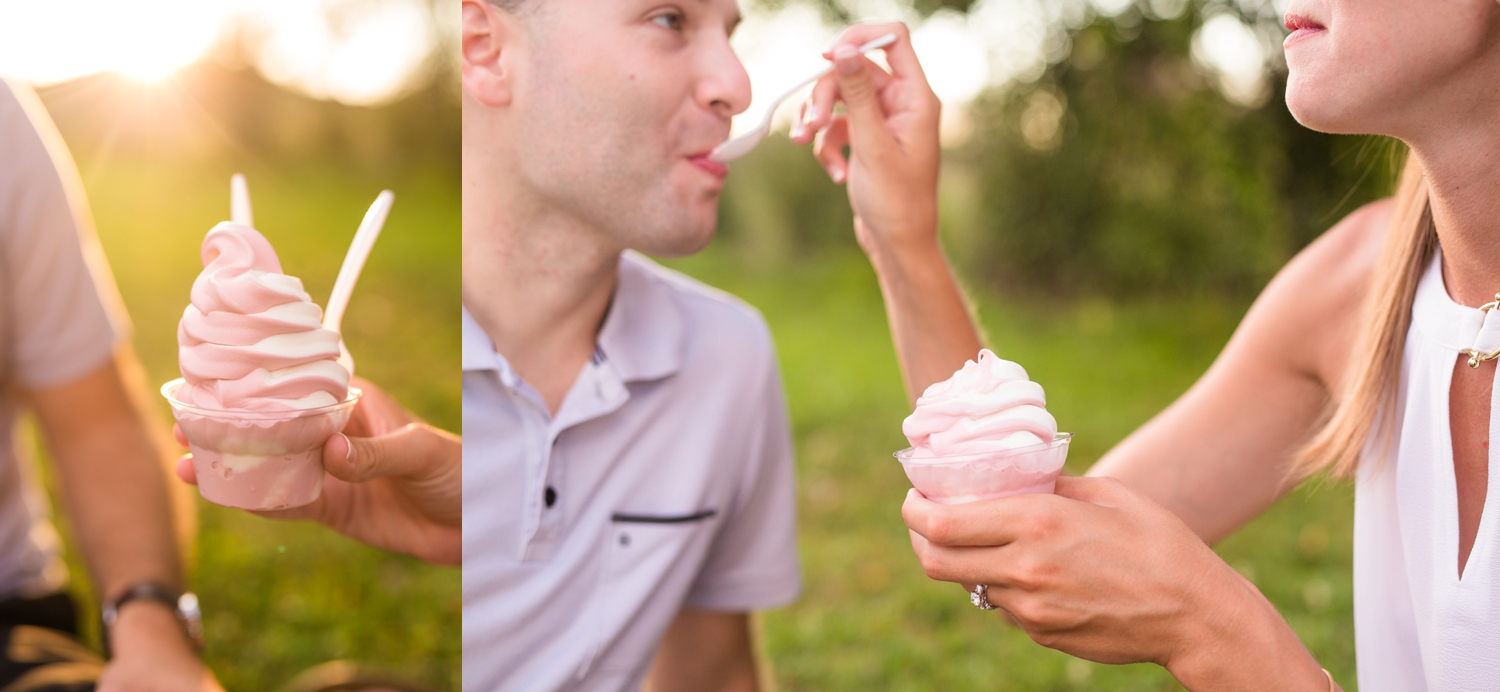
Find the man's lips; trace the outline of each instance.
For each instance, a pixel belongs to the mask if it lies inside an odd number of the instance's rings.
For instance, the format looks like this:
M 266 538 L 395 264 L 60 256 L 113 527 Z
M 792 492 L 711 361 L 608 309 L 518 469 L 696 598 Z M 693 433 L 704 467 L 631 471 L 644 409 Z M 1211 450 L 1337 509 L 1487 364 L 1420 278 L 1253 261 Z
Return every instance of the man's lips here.
M 724 164 L 709 158 L 710 152 L 704 152 L 687 157 L 689 162 L 703 170 L 720 179 L 727 177 L 728 173 L 728 167 Z
M 1287 13 L 1284 18 L 1284 25 L 1291 33 L 1285 40 L 1285 45 L 1289 45 L 1294 42 L 1326 31 L 1326 27 L 1310 18 L 1292 13 Z

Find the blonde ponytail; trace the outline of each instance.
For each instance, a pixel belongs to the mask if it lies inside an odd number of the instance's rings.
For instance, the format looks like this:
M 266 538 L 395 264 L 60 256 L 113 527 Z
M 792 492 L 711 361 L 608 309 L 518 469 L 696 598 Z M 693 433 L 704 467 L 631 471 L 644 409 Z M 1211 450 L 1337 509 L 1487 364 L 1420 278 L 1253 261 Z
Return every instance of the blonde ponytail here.
M 1326 422 L 1297 454 L 1293 463 L 1293 477 L 1301 478 L 1326 469 L 1338 478 L 1353 475 L 1367 442 L 1374 442 L 1377 447 L 1389 444 L 1397 421 L 1396 402 L 1399 389 L 1405 342 L 1417 287 L 1438 243 L 1428 203 L 1428 188 L 1424 173 L 1414 157 L 1408 156 L 1397 190 L 1391 225 L 1372 276 L 1364 312 L 1364 321 L 1355 340 L 1340 393 L 1336 392 Z M 1372 430 L 1381 436 L 1370 441 Z

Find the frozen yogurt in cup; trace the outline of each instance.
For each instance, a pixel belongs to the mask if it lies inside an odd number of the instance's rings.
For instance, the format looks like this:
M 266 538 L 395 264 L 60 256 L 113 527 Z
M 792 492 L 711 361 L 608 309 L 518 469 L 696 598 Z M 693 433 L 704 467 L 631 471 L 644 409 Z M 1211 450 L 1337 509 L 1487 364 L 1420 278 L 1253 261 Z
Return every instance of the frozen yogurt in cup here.
M 1064 464 L 1072 433 L 1058 433 L 1055 419 L 1045 410 L 1045 396 L 1040 384 L 1030 381 L 1024 369 L 986 349 L 947 380 L 931 385 L 918 400 L 914 412 L 903 422 L 903 431 L 913 446 L 895 454 L 916 490 L 935 502 L 950 504 L 992 499 L 1027 493 L 1051 493 Z
M 266 510 L 303 506 L 319 497 L 323 479 L 322 446 L 345 426 L 362 392 L 351 386 L 344 401 L 329 406 L 279 411 L 216 410 L 197 407 L 180 399 L 185 380 L 179 377 L 160 388 L 172 407 L 174 417 L 188 442 L 201 495 L 215 504 L 245 509 Z
M 320 496 L 323 474 L 321 446 L 346 424 L 361 393 L 349 386 L 349 372 L 338 363 L 340 335 L 321 326 L 322 312 L 303 289 L 300 279 L 283 274 L 277 255 L 265 237 L 246 223 L 222 222 L 206 235 L 200 255 L 205 268 L 192 286 L 191 301 L 178 325 L 179 363 L 182 377 L 161 387 L 192 450 L 201 494 L 211 502 L 246 509 L 275 509 L 305 505 Z
M 951 504 L 994 499 L 1029 493 L 1052 493 L 1065 461 L 1072 433 L 1060 433 L 1050 442 L 1014 449 L 966 455 L 914 458 L 912 448 L 895 453 L 913 486 L 927 498 L 943 504 Z

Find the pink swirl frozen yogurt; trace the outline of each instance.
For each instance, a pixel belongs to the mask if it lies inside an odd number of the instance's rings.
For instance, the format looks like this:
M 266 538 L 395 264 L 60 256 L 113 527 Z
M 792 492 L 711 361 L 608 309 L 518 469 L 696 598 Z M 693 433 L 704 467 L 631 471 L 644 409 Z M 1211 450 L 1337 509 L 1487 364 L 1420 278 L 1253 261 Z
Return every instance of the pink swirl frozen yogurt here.
M 321 326 L 321 310 L 304 290 L 300 279 L 283 274 L 277 255 L 267 239 L 249 225 L 227 222 L 218 224 L 206 236 L 200 253 L 204 268 L 192 287 L 190 302 L 178 326 L 179 366 L 186 382 L 177 395 L 183 402 L 206 409 L 232 411 L 292 411 L 331 406 L 346 400 L 350 374 L 338 363 L 340 335 Z
M 1057 435 L 1057 422 L 1045 408 L 1045 397 L 1041 385 L 1031 381 L 1021 365 L 1001 359 L 988 349 L 983 349 L 976 360 L 970 360 L 948 380 L 931 385 L 917 401 L 915 411 L 903 422 L 903 432 L 912 444 L 912 459 L 989 453 L 1051 442 Z

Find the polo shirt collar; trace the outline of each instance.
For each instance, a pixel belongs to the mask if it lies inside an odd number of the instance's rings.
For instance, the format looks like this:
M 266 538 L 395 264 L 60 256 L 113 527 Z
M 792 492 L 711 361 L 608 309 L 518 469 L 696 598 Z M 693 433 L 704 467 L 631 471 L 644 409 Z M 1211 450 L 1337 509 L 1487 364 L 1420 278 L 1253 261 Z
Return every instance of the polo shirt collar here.
M 595 365 L 607 363 L 621 382 L 652 381 L 673 375 L 680 370 L 684 356 L 686 333 L 684 318 L 673 298 L 667 280 L 655 274 L 650 261 L 628 250 L 620 259 L 617 283 L 606 318 L 596 342 Z M 464 307 L 462 314 L 462 370 L 467 371 L 493 370 L 497 372 L 503 384 L 516 389 L 521 383 L 510 364 L 496 349 L 491 339 Z
M 463 371 L 494 370 L 499 372 L 502 380 L 509 386 L 515 386 L 515 375 L 507 360 L 498 353 L 491 339 L 477 323 L 465 307 L 461 309 L 462 362 Z
M 599 352 L 595 358 L 608 364 L 622 382 L 639 382 L 657 380 L 676 374 L 682 367 L 686 345 L 686 329 L 684 317 L 673 296 L 669 278 L 660 276 L 654 269 L 654 263 L 632 251 L 626 251 L 621 257 L 615 294 L 597 342 Z

